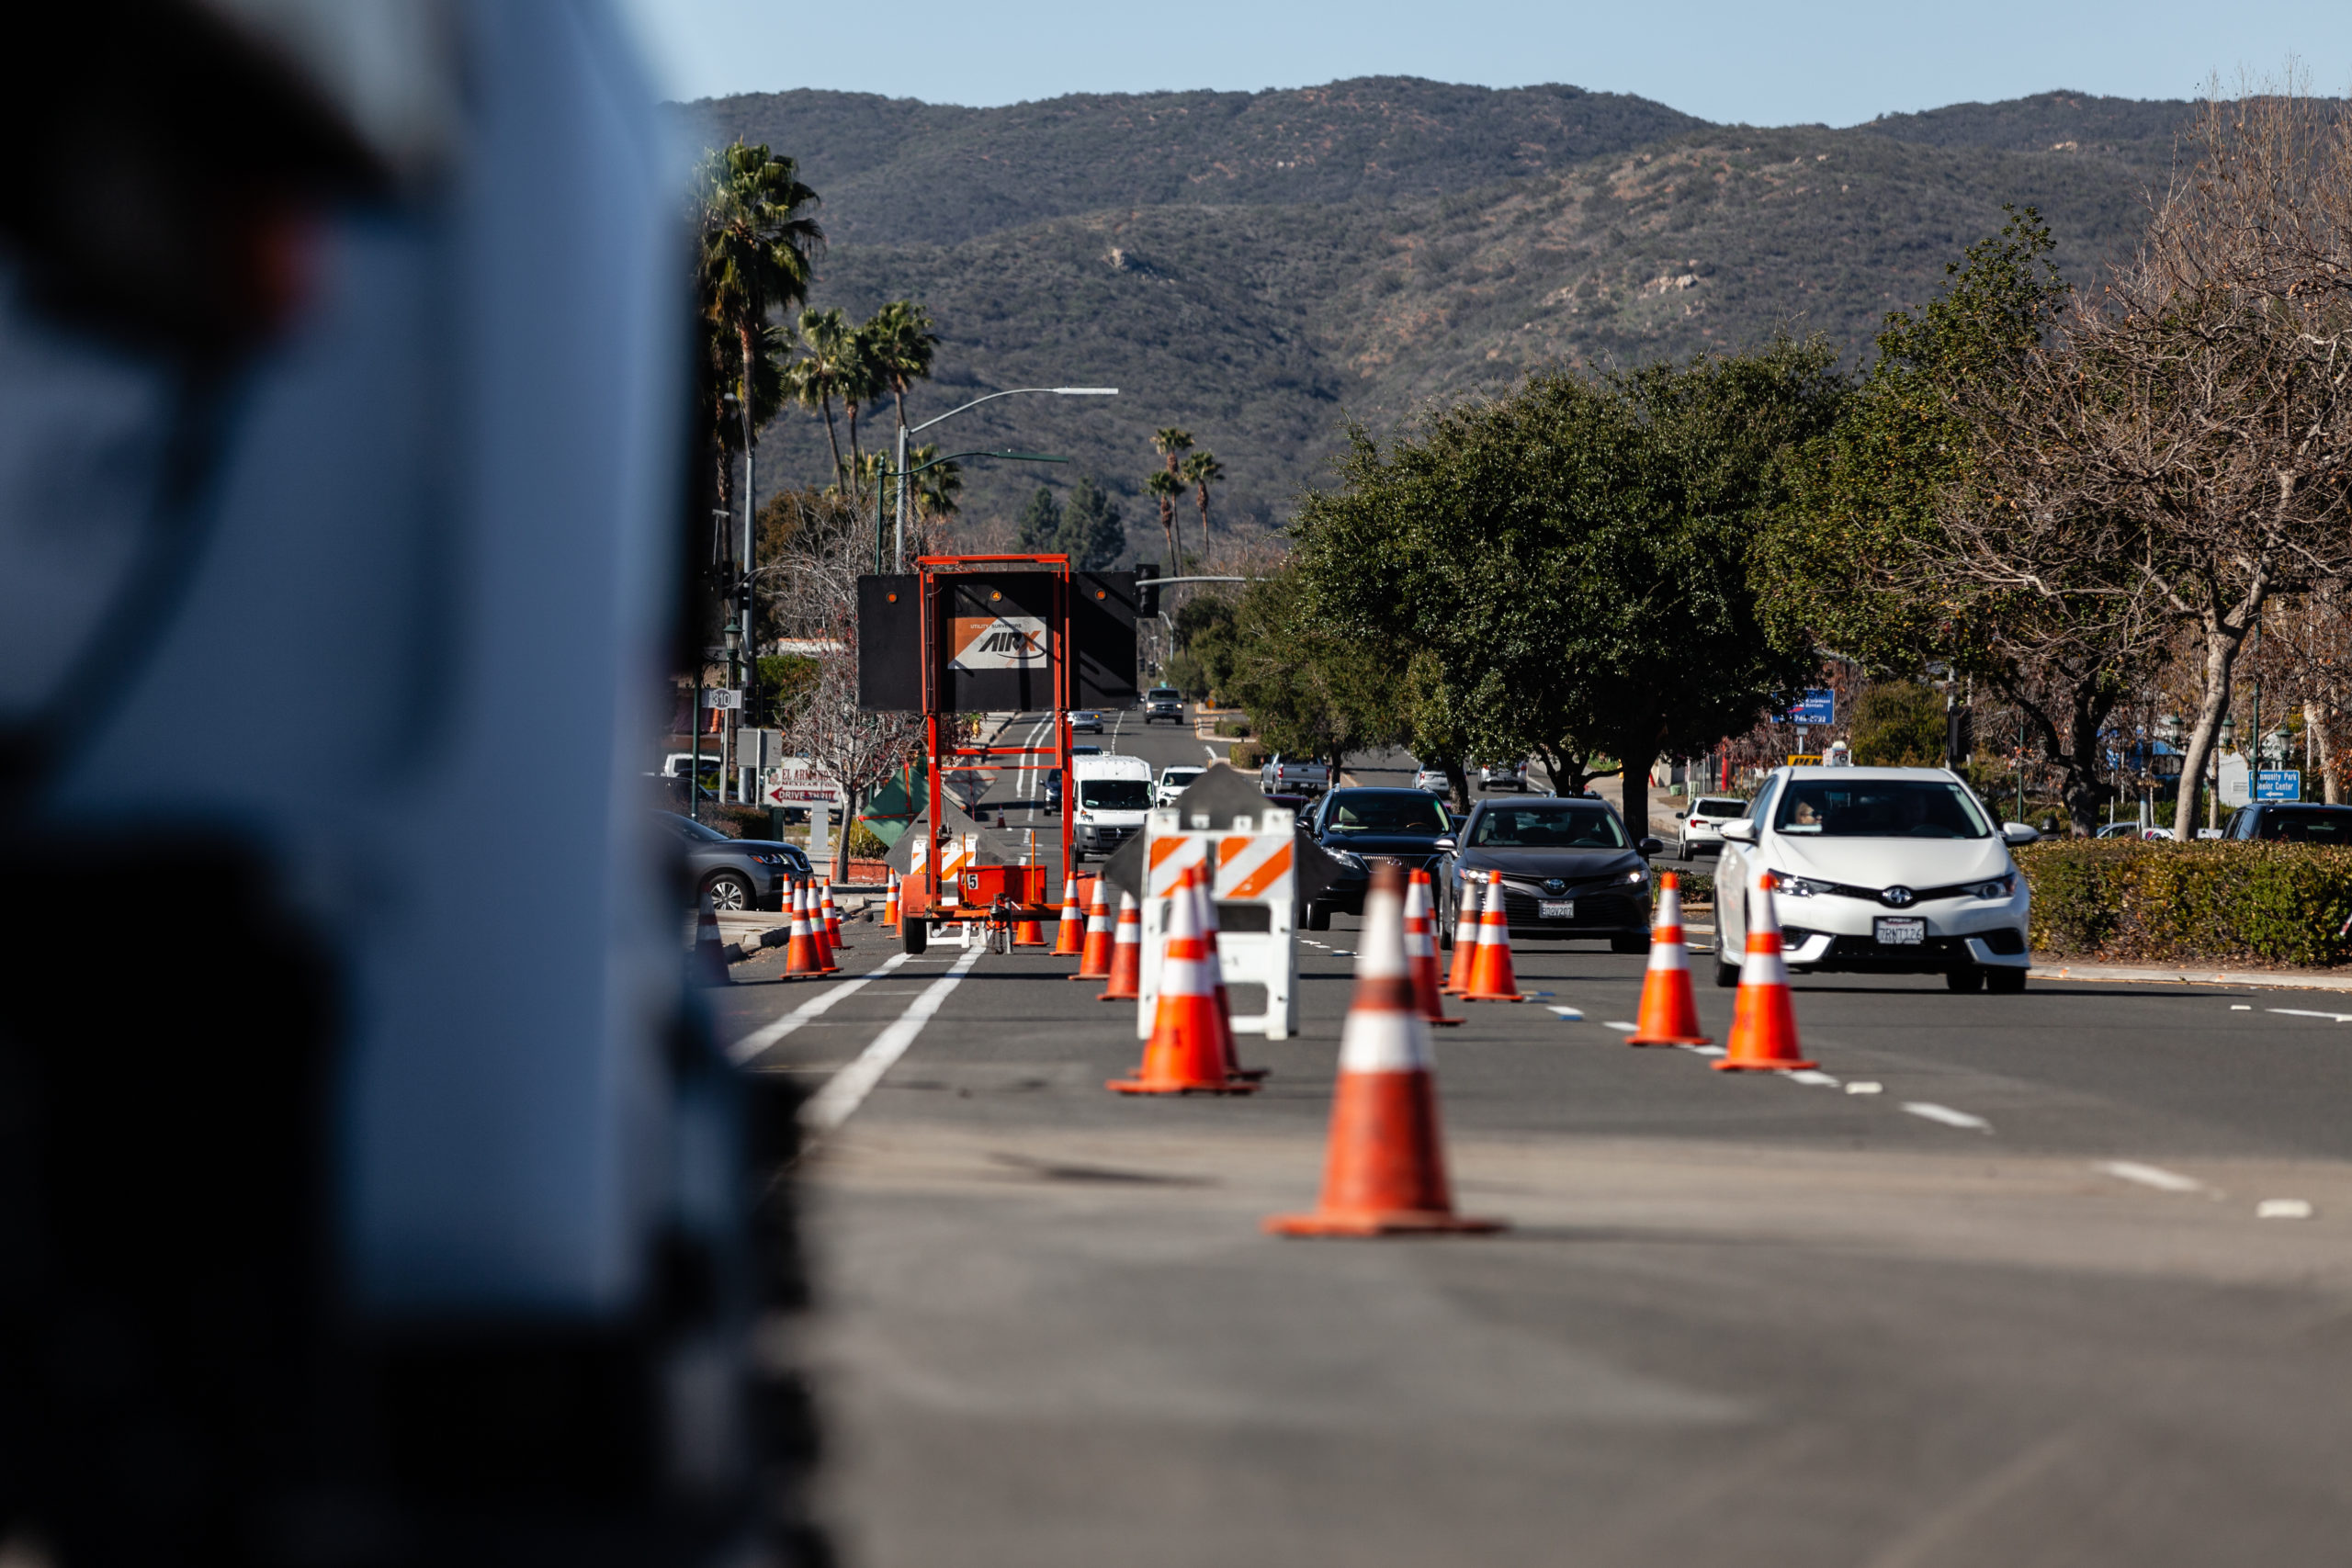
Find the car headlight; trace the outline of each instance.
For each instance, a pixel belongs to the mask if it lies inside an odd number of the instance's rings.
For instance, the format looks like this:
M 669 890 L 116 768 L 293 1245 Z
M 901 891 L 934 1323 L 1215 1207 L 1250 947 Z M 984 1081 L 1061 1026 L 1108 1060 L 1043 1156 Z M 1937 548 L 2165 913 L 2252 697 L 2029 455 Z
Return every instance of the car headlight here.
M 1625 873 L 1621 880 L 1627 884 L 1639 884 L 1645 883 L 1647 879 L 1646 870 L 1640 868 L 1634 868 Z
M 1971 890 L 1974 897 L 1986 899 L 2005 899 L 2010 897 L 2014 891 L 2016 883 L 2016 873 L 2010 873 L 1980 884 Z
M 1361 871 L 1366 870 L 1366 863 L 1359 854 L 1343 850 L 1326 851 L 1336 860 L 1354 870 Z
M 1093 817 L 1091 811 L 1081 808 L 1076 814 L 1074 818 L 1077 822 L 1091 824 L 1093 820 Z
M 1791 897 L 1808 897 L 1831 892 L 1834 885 L 1796 876 L 1777 876 L 1775 880 L 1775 891 Z
M 789 863 L 789 857 L 784 853 L 767 852 L 758 852 L 752 857 L 763 864 L 777 865 Z

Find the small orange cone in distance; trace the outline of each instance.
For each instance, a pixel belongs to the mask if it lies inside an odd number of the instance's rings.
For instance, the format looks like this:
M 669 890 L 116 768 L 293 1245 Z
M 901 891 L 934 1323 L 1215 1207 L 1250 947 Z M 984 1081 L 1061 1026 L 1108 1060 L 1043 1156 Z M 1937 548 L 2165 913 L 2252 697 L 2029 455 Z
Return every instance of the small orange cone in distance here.
M 1712 1038 L 1701 1035 L 1680 912 L 1678 874 L 1669 871 L 1661 874 L 1658 906 L 1635 1030 L 1625 1041 L 1632 1046 L 1708 1044 Z
M 1141 941 L 1140 908 L 1133 894 L 1122 891 L 1106 988 L 1099 995 L 1098 1001 L 1139 1000 Z
M 1517 990 L 1509 931 L 1506 897 L 1499 869 L 1488 873 L 1487 894 L 1479 925 L 1478 940 L 1468 989 L 1463 993 L 1464 999 L 1521 1002 L 1528 999 Z
M 833 955 L 833 949 L 827 931 L 817 888 L 813 881 L 804 886 L 803 895 L 809 927 L 812 951 L 816 957 L 819 974 L 839 973 L 840 967 Z
M 1215 993 L 1208 977 L 1209 952 L 1201 930 L 1197 897 L 1193 895 L 1189 869 L 1171 901 L 1171 922 L 1163 949 L 1153 1031 L 1145 1046 L 1142 1063 L 1135 1078 L 1110 1081 L 1105 1087 L 1122 1094 L 1249 1093 L 1256 1084 L 1234 1078 L 1227 1071 L 1227 1049 L 1221 1036 Z
M 1197 872 L 1193 885 L 1205 950 L 1205 975 L 1213 983 L 1212 988 L 1228 1076 L 1254 1082 L 1269 1076 L 1269 1069 L 1248 1069 L 1240 1066 L 1231 1020 L 1229 991 L 1222 976 L 1222 962 L 1218 944 L 1219 928 L 1211 887 L 1206 872 Z
M 847 945 L 843 938 L 839 912 L 831 893 L 830 877 L 821 884 L 820 906 L 823 913 L 826 935 L 829 947 L 837 950 Z
M 1080 908 L 1077 879 L 1073 878 L 1066 884 L 1064 899 L 1053 953 L 1057 956 L 1076 956 L 1083 953 L 1084 920 Z
M 1458 1025 L 1464 1021 L 1442 1014 L 1442 983 L 1434 940 L 1434 917 L 1430 894 L 1432 882 L 1426 869 L 1410 872 L 1405 904 L 1405 942 L 1417 1008 L 1426 1023 L 1441 1026 Z
M 883 923 L 896 929 L 900 923 L 899 875 L 894 871 L 889 873 L 882 917 Z
M 1770 872 L 1758 877 L 1732 1025 L 1726 1040 L 1726 1055 L 1713 1065 L 1720 1071 L 1813 1069 L 1816 1064 L 1801 1056 L 1773 894 L 1775 883 Z
M 1079 972 L 1068 978 L 1074 980 L 1108 978 L 1113 958 L 1114 932 L 1112 917 L 1106 902 L 1105 880 L 1099 876 L 1091 879 L 1091 901 Z
M 821 971 L 809 930 L 805 901 L 799 885 L 795 881 L 788 901 L 791 911 L 785 971 L 787 976 L 812 976 Z
M 1469 874 L 1461 874 L 1456 880 L 1459 889 L 1459 909 L 1453 942 L 1451 969 L 1443 989 L 1450 994 L 1460 995 L 1468 989 L 1476 957 L 1479 922 L 1479 899 L 1473 887 Z
M 1454 1213 L 1445 1166 L 1429 1033 L 1417 1012 L 1403 942 L 1404 880 L 1396 866 L 1377 867 L 1366 896 L 1357 956 L 1355 995 L 1343 1028 L 1322 1192 L 1317 1209 L 1311 1214 L 1271 1217 L 1263 1224 L 1273 1234 L 1295 1236 L 1357 1236 L 1437 1232 L 1484 1232 L 1503 1228 L 1498 1221 L 1464 1218 Z
M 1023 917 L 1016 923 L 1012 938 L 1012 945 L 1016 947 L 1045 947 L 1048 945 L 1040 922 L 1031 914 L 1024 913 Z
M 697 915 L 695 941 L 690 956 L 689 973 L 692 983 L 704 986 L 723 986 L 731 984 L 711 895 L 707 892 L 702 896 Z

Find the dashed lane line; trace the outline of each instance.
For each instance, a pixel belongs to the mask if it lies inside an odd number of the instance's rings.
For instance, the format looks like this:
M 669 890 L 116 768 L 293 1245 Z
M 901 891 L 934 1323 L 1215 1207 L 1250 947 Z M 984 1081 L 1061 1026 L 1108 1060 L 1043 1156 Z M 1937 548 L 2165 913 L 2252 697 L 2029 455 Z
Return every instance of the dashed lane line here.
M 788 1013 L 740 1038 L 728 1047 L 728 1055 L 739 1066 L 749 1062 L 874 981 L 884 976 L 908 961 L 909 955 L 902 953 L 887 959 L 881 965 L 861 976 L 836 984 Z
M 2264 1010 L 2276 1014 L 2324 1019 L 2338 1023 L 2352 1022 L 2352 1013 L 2339 1013 L 2304 1010 L 2276 1008 L 2269 1008 Z
M 1633 1021 L 1603 1021 L 1605 1027 L 1630 1034 L 1638 1029 L 1638 1024 Z
M 1581 1010 L 1571 1007 L 1553 1005 L 1547 1007 L 1547 1010 L 1556 1015 L 1564 1021 L 1582 1021 L 1586 1016 Z
M 855 1060 L 826 1082 L 802 1108 L 800 1119 L 804 1128 L 817 1134 L 831 1132 L 843 1123 L 902 1055 L 987 949 L 975 946 L 956 961 L 947 972 L 917 995 L 898 1019 L 886 1027 Z
M 1902 1109 L 1907 1112 L 1946 1125 L 1961 1129 L 1991 1132 L 1991 1124 L 1983 1118 L 1933 1102 L 1904 1102 Z
M 2143 1163 L 2129 1161 L 2109 1161 L 2098 1163 L 2094 1168 L 2124 1180 L 2167 1192 L 2185 1193 L 2210 1190 L 2207 1184 L 2194 1178 Z

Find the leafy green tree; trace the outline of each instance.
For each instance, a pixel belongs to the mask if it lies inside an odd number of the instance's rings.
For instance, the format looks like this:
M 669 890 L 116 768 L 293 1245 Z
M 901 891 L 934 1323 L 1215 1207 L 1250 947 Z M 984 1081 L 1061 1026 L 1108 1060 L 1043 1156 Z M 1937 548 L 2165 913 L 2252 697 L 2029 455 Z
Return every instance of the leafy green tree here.
M 1089 477 L 1081 474 L 1073 484 L 1053 547 L 1056 552 L 1068 554 L 1078 570 L 1101 570 L 1108 569 L 1125 550 L 1126 542 L 1125 524 L 1115 501 Z
M 1866 687 L 1855 702 L 1849 718 L 1850 747 L 1854 762 L 1868 766 L 1941 766 L 1944 759 L 1947 728 L 1944 698 L 1930 687 L 1908 680 L 1878 682 Z
M 956 514 L 964 485 L 960 465 L 954 462 L 936 462 L 940 453 L 936 445 L 925 444 L 909 451 L 909 468 L 920 470 L 914 477 L 911 498 L 917 517 L 941 523 Z
M 1015 547 L 1021 553 L 1054 553 L 1058 551 L 1063 521 L 1063 510 L 1050 487 L 1040 485 L 1034 493 L 1017 519 Z

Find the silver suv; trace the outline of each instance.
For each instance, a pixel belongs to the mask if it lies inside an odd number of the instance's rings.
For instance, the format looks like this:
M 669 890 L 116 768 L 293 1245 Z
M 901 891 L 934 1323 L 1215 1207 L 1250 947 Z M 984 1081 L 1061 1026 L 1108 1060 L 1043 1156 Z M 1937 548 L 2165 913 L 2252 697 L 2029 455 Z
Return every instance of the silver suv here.
M 1147 726 L 1158 719 L 1165 719 L 1171 723 L 1182 723 L 1182 694 L 1176 688 L 1160 686 L 1150 689 L 1146 694 L 1143 721 Z

